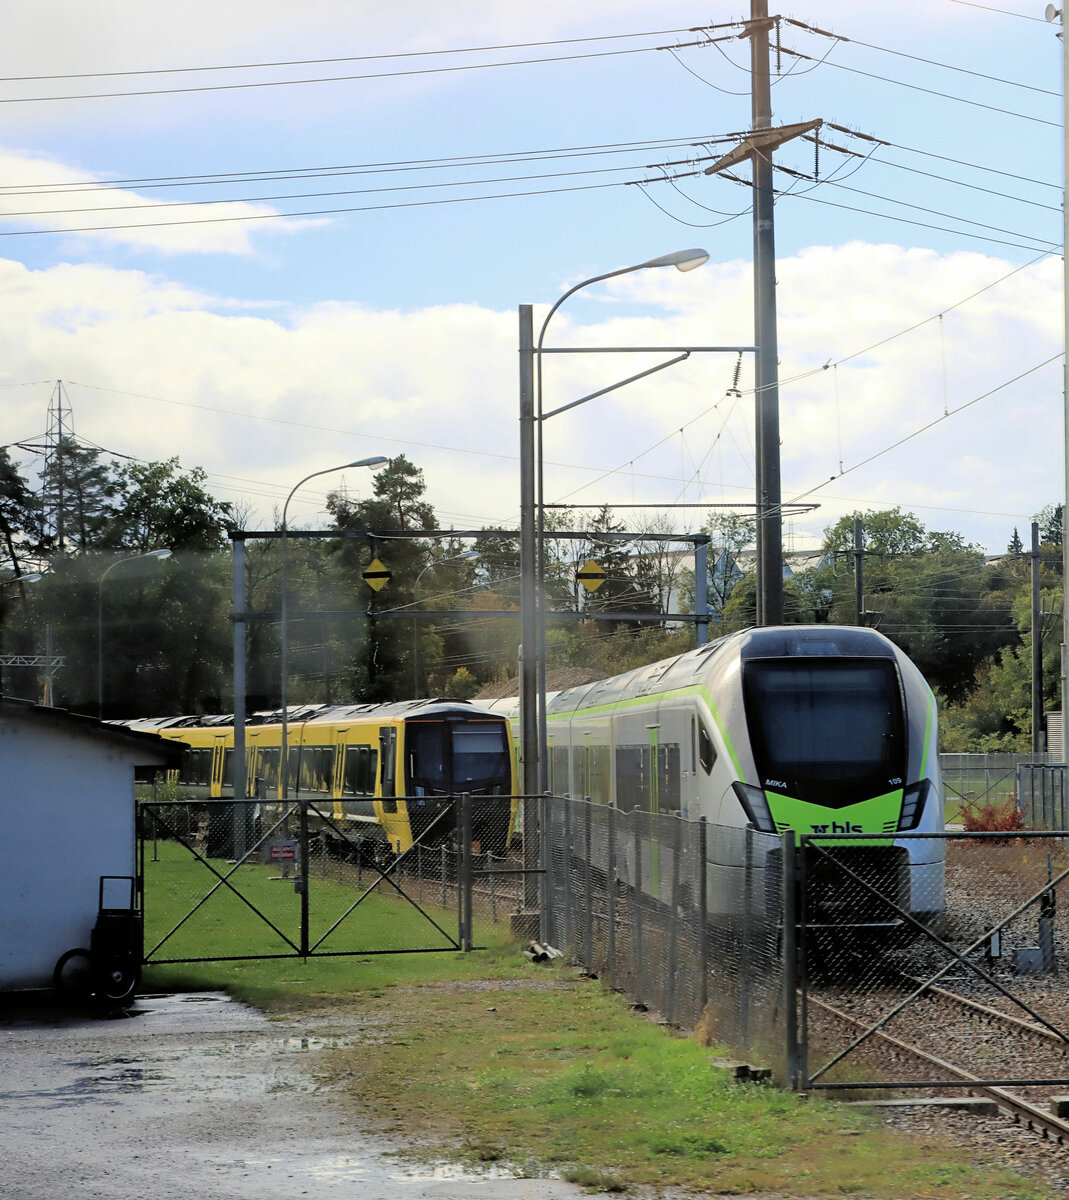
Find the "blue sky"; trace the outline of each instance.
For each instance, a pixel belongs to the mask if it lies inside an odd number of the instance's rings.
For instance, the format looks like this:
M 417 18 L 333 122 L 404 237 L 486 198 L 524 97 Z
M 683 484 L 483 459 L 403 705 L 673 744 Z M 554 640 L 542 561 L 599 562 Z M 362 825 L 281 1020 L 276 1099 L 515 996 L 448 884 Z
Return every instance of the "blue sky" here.
M 743 5 L 631 2 L 570 4 L 305 3 L 180 0 L 166 7 L 88 0 L 76 7 L 48 1 L 14 15 L 3 55 L 0 223 L 0 381 L 6 442 L 41 433 L 52 380 L 65 379 L 79 435 L 112 451 L 206 467 L 212 487 L 264 523 L 301 475 L 363 454 L 404 452 L 422 467 L 443 525 L 516 521 L 516 304 L 547 305 L 576 280 L 688 245 L 707 246 L 712 261 L 698 273 L 644 272 L 577 296 L 555 319 L 552 336 L 573 344 L 747 344 L 751 339 L 749 189 L 707 176 L 639 182 L 703 167 L 724 136 L 749 127 L 748 50 L 741 40 L 664 50 L 745 15 Z M 1060 45 L 1038 4 L 914 0 L 891 5 L 814 0 L 782 14 L 850 41 L 783 24 L 783 72 L 773 86 L 774 123 L 820 118 L 891 145 L 828 129 L 820 156 L 820 184 L 780 173 L 777 210 L 784 492 L 822 505 L 787 524 L 792 545 L 808 546 L 844 511 L 901 504 L 933 528 L 957 529 L 994 551 L 1062 490 Z M 547 425 L 547 493 L 577 503 L 744 503 L 752 498 L 752 404 L 745 361 L 735 397 L 733 356 L 687 362 Z M 574 356 L 547 369 L 547 406 L 593 390 L 652 362 Z M 114 191 L 26 195 L 27 187 L 114 181 Z M 776 163 L 812 175 L 814 147 L 797 142 Z M 325 487 L 300 493 L 298 519 L 319 521 Z M 36 98 L 200 87 L 222 90 L 59 100 Z M 232 183 L 150 186 L 146 180 L 226 174 Z M 378 77 L 263 87 L 232 85 L 330 76 Z M 202 71 L 187 69 L 287 61 L 303 65 Z M 421 202 L 495 193 L 513 197 L 433 205 Z M 267 220 L 160 224 L 260 214 Z M 108 225 L 147 227 L 27 234 Z M 108 204 L 126 211 L 59 212 Z

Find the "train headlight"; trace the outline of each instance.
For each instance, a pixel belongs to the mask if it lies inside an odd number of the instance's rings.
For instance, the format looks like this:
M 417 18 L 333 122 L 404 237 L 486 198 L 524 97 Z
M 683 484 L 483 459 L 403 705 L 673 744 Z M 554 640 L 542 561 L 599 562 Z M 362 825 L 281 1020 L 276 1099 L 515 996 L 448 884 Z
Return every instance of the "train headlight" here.
M 913 830 L 920 820 L 932 788 L 931 780 L 926 779 L 918 783 L 912 784 L 904 790 L 902 805 L 898 826 L 899 831 Z
M 778 832 L 772 818 L 765 793 L 762 788 L 744 784 L 737 781 L 733 783 L 734 791 L 750 822 L 758 831 L 770 833 Z

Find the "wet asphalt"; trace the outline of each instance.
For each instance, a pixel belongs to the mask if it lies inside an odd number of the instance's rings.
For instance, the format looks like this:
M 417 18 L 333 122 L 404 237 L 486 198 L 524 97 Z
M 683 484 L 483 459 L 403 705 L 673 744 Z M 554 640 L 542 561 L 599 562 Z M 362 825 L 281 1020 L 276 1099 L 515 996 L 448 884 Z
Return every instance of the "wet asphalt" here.
M 572 1200 L 584 1193 L 564 1181 L 469 1175 L 451 1166 L 407 1169 L 385 1142 L 356 1128 L 351 1113 L 313 1080 L 314 1055 L 325 1046 L 345 1044 L 346 1031 L 270 1021 L 259 1013 L 216 993 L 140 997 L 130 1017 L 108 1019 L 58 1008 L 48 997 L 3 998 L 0 1008 L 0 1195 L 13 1200 L 282 1200 L 305 1196 L 324 1200 Z

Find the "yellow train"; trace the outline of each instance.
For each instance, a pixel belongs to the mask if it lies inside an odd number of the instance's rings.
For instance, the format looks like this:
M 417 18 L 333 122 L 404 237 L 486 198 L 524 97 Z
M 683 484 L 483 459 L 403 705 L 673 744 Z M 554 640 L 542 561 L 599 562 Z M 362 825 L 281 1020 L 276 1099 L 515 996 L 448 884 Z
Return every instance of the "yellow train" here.
M 331 806 L 333 818 L 368 826 L 368 834 L 403 854 L 419 838 L 426 844 L 442 841 L 452 831 L 451 798 L 463 792 L 475 797 L 513 797 L 512 804 L 475 804 L 473 811 L 473 841 L 481 849 L 502 853 L 507 847 L 515 824 L 517 785 L 515 753 L 508 718 L 464 701 L 420 700 L 381 705 L 306 706 L 288 711 L 287 729 L 289 798 L 318 801 Z M 188 745 L 181 767 L 168 778 L 195 798 L 224 799 L 234 796 L 234 729 L 232 717 L 178 717 L 130 721 L 123 724 Z M 248 797 L 269 801 L 281 799 L 281 713 L 256 714 L 246 726 L 245 792 Z

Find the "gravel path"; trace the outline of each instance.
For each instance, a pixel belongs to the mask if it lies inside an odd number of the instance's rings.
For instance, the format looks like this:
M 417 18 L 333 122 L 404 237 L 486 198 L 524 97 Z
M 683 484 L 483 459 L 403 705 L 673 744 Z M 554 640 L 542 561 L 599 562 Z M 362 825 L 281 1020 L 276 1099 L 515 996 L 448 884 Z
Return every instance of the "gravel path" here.
M 143 997 L 131 1018 L 108 1020 L 65 1014 L 44 1002 L 4 1001 L 0 1011 L 0 1139 L 4 1151 L 2 1194 L 12 1200 L 285 1200 L 307 1195 L 326 1200 L 575 1200 L 582 1190 L 559 1180 L 473 1177 L 451 1167 L 411 1171 L 401 1166 L 382 1140 L 353 1131 L 339 1104 L 311 1082 L 310 1061 L 320 1047 L 346 1044 L 346 1025 L 333 1020 L 329 1031 L 294 1020 L 278 1023 L 219 994 Z

